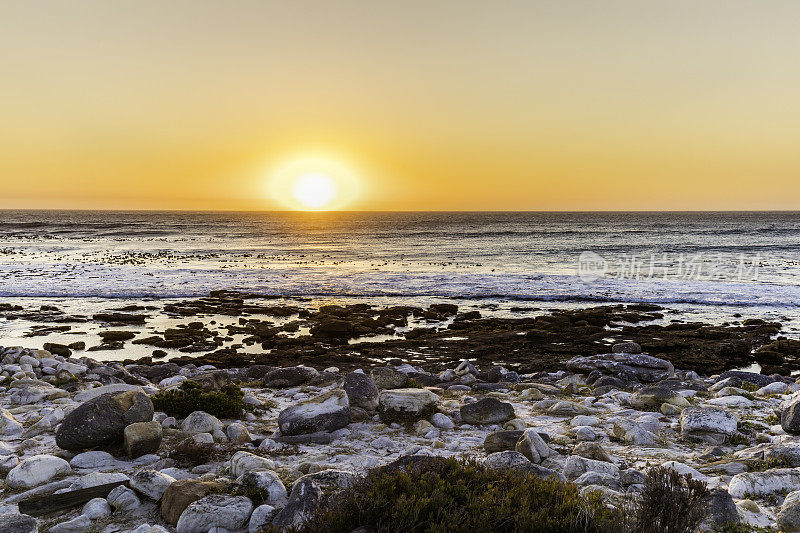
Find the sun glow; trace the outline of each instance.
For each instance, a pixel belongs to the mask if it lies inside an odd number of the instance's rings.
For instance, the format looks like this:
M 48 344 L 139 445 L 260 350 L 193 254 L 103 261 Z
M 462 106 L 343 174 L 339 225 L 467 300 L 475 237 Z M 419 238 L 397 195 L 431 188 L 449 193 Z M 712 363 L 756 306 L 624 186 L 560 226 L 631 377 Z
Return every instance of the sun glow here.
M 358 181 L 350 168 L 332 159 L 317 157 L 305 157 L 290 160 L 290 162 L 280 166 L 273 172 L 269 184 L 269 195 L 286 207 L 297 210 L 317 211 L 342 209 L 354 201 L 358 195 L 360 189 Z

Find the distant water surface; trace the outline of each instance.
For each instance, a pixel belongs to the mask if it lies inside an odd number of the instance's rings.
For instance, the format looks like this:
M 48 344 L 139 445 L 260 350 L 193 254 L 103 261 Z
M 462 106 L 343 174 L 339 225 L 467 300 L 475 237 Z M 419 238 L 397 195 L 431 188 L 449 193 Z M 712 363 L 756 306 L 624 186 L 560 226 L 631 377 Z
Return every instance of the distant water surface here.
M 0 211 L 0 296 L 162 298 L 204 295 L 211 289 L 230 288 L 271 295 L 335 296 L 339 297 L 396 296 L 548 301 L 637 302 L 768 308 L 792 313 L 800 303 L 800 213 L 297 213 L 274 212 L 252 213 L 29 211 Z M 607 266 L 587 274 L 579 269 L 579 257 L 603 258 Z

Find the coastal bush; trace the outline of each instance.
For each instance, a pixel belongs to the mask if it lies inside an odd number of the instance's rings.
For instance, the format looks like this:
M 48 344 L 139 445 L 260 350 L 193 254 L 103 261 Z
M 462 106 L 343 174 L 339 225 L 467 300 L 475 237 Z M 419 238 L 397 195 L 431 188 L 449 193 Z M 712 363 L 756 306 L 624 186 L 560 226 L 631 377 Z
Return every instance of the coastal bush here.
M 226 385 L 219 391 L 205 391 L 199 384 L 189 381 L 184 381 L 178 388 L 167 390 L 154 395 L 152 399 L 155 410 L 164 412 L 168 415 L 183 418 L 195 411 L 203 411 L 220 418 L 235 418 L 239 417 L 244 406 L 243 394 L 240 388 L 231 384 Z
M 705 483 L 694 479 L 689 475 L 681 475 L 672 469 L 661 467 L 650 469 L 645 479 L 644 488 L 638 500 L 626 514 L 626 530 L 639 533 L 690 533 L 695 532 L 707 514 L 709 491 Z
M 192 467 L 209 463 L 217 451 L 214 445 L 209 443 L 196 443 L 192 438 L 188 438 L 174 446 L 169 454 L 170 458 L 176 461 L 179 465 Z
M 402 467 L 391 466 L 374 470 L 348 490 L 327 496 L 317 512 L 301 527 L 294 529 L 294 533 L 349 533 L 360 526 L 381 533 L 405 532 L 412 533 L 472 533 L 486 531 L 498 532 L 609 533 L 620 531 L 620 522 L 617 512 L 605 506 L 597 494 L 582 496 L 577 486 L 554 479 L 545 479 L 514 470 L 490 470 L 474 460 L 463 461 L 443 458 Z

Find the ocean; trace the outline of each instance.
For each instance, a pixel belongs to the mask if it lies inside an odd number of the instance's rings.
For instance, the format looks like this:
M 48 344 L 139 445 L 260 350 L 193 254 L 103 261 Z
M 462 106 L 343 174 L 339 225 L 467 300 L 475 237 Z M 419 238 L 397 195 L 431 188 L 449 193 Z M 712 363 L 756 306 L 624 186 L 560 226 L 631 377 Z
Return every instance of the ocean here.
M 780 308 L 790 312 L 800 304 L 800 213 L 482 213 L 448 213 L 280 212 L 242 213 L 64 211 L 3 211 L 0 223 L 0 297 L 38 297 L 169 298 L 202 295 L 213 289 L 228 288 L 269 295 L 357 297 L 374 296 L 434 296 L 463 299 L 503 299 L 519 301 L 634 302 Z M 580 262 L 599 258 L 607 264 L 599 266 Z

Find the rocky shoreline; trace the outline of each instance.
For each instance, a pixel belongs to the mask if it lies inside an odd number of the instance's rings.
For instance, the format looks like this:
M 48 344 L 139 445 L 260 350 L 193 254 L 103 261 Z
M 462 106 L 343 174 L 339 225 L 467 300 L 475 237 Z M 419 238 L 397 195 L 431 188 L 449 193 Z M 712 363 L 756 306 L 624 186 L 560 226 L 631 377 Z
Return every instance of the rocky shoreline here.
M 653 306 L 604 306 L 518 318 L 488 318 L 450 304 L 413 307 L 273 305 L 244 294 L 218 291 L 207 298 L 159 306 L 112 309 L 89 317 L 67 315 L 58 310 L 0 306 L 5 319 L 40 321 L 42 328 L 100 324 L 99 342 L 49 343 L 45 348 L 1 347 L 0 471 L 6 480 L 0 499 L 0 531 L 105 532 L 232 532 L 296 526 L 312 515 L 324 496 L 345 490 L 368 471 L 391 463 L 437 457 L 475 458 L 493 469 L 509 468 L 576 483 L 584 493 L 597 490 L 609 506 L 620 505 L 640 491 L 648 469 L 660 464 L 704 482 L 712 489 L 706 531 L 730 522 L 800 531 L 800 432 L 800 386 L 790 374 L 795 365 L 796 342 L 778 337 L 781 324 L 759 320 L 720 325 L 659 321 L 667 311 Z M 133 343 L 152 347 L 153 356 L 119 361 L 98 360 L 105 351 L 124 350 Z M 166 314 L 179 322 L 162 329 L 148 325 L 155 314 Z M 763 366 L 761 374 L 736 370 L 756 362 Z M 237 317 L 222 327 L 211 316 Z

